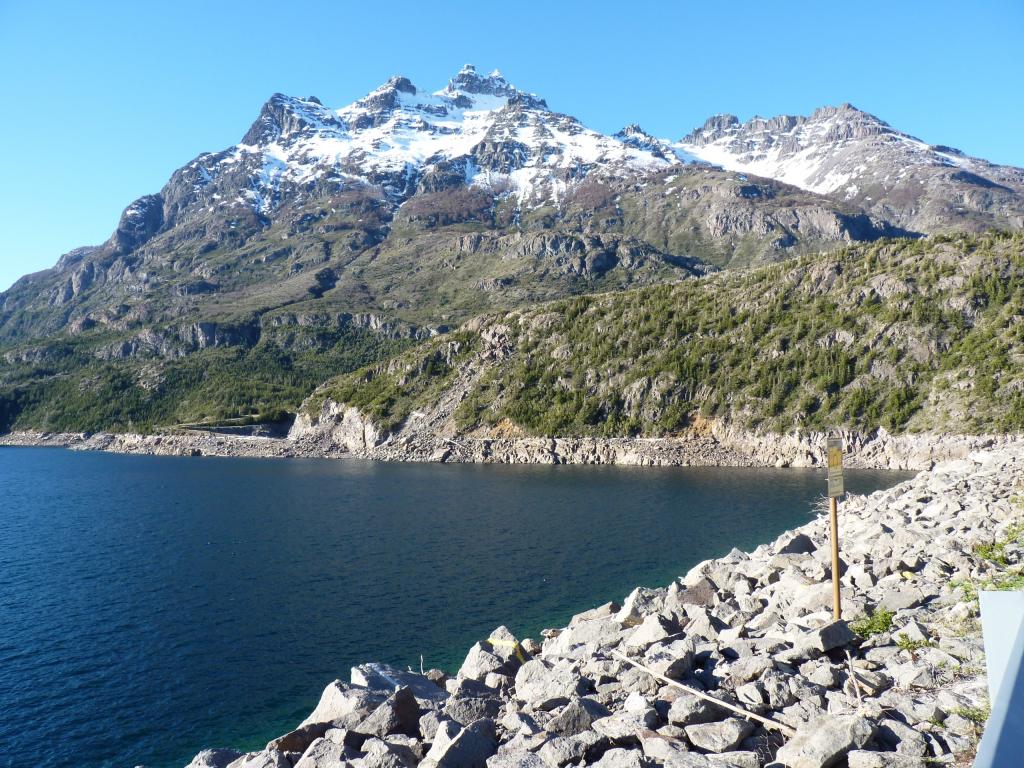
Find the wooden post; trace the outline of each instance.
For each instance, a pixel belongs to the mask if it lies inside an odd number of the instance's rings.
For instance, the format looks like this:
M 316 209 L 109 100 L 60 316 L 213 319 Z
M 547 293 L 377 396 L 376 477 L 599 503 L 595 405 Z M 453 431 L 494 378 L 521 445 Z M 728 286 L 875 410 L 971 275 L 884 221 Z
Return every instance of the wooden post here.
M 827 442 L 828 476 L 828 488 L 830 520 L 832 567 L 833 597 L 833 612 L 835 621 L 841 619 L 840 565 L 839 556 L 838 499 L 844 492 L 842 457 L 842 441 L 837 438 L 829 438 Z
M 837 501 L 836 497 L 830 497 L 829 501 L 830 513 L 832 568 L 833 596 L 833 613 L 836 620 L 841 619 L 841 603 L 839 559 Z

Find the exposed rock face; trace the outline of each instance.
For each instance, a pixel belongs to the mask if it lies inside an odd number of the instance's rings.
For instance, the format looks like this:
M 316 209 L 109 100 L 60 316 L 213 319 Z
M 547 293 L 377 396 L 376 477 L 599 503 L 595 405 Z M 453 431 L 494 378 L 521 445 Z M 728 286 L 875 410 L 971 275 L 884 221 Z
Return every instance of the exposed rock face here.
M 301 453 L 329 455 L 347 451 L 361 457 L 388 460 L 489 463 L 606 464 L 653 466 L 740 466 L 811 467 L 824 465 L 826 433 L 763 434 L 715 421 L 707 435 L 682 438 L 478 438 L 435 431 L 440 419 L 422 413 L 412 424 L 386 436 L 356 412 L 328 400 L 316 418 L 301 414 L 289 434 Z M 968 455 L 973 451 L 1020 443 L 1022 438 L 1012 435 L 980 435 L 890 434 L 882 427 L 872 434 L 840 432 L 847 454 L 845 461 L 851 467 L 898 469 L 919 469 L 931 467 L 935 462 Z M 429 429 L 417 430 L 417 424 L 431 425 Z
M 776 768 L 881 768 L 900 765 L 968 764 L 979 729 L 959 714 L 984 700 L 983 651 L 974 602 L 966 598 L 955 582 L 987 579 L 1005 566 L 984 560 L 972 545 L 997 539 L 1021 518 L 1010 497 L 1024 477 L 1024 446 L 1017 445 L 943 463 L 894 488 L 843 501 L 844 614 L 855 617 L 872 611 L 910 583 L 918 599 L 893 611 L 888 625 L 857 636 L 844 621 L 832 621 L 830 602 L 811 599 L 819 585 L 830 599 L 828 524 L 825 515 L 756 549 L 701 562 L 667 588 L 637 588 L 621 605 L 607 604 L 575 616 L 566 628 L 543 630 L 544 642 L 520 641 L 504 626 L 472 647 L 456 677 L 446 681 L 373 663 L 352 669 L 351 683 L 331 682 L 311 716 L 295 731 L 271 742 L 264 751 L 241 755 L 220 749 L 200 753 L 189 767 L 275 768 L 293 765 L 308 768 L 559 768 L 581 764 L 621 768 Z M 682 688 L 648 674 L 631 662 L 655 668 Z M 1005 549 L 1013 567 L 1024 553 L 1018 543 Z M 743 716 L 742 711 L 763 716 L 774 725 Z M 710 694 L 714 703 L 697 697 L 692 690 Z
M 1024 222 L 1024 170 L 972 158 L 950 147 L 931 145 L 896 130 L 883 121 L 846 103 L 837 107 L 822 107 L 808 117 L 783 115 L 768 119 L 756 117 L 742 124 L 732 115 L 715 116 L 681 140 L 680 147 L 690 154 L 732 170 L 743 171 L 783 181 L 808 190 L 864 205 L 874 215 L 914 231 L 929 232 L 955 227 L 981 230 L 992 227 L 1020 227 Z

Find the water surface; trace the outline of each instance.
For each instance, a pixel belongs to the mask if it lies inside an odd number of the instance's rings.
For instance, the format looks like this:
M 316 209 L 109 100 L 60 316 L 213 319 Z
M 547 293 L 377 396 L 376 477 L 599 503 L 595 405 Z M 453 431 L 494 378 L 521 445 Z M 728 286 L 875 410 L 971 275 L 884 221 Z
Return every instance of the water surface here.
M 308 715 L 325 684 L 362 661 L 379 660 L 401 665 L 456 668 L 469 645 L 503 622 L 521 637 L 563 624 L 574 613 L 626 594 L 636 585 L 664 585 L 700 560 L 738 548 L 749 549 L 810 518 L 810 504 L 825 488 L 823 470 L 426 465 L 317 460 L 203 459 L 84 453 L 55 449 L 0 448 L 0 765 L 183 767 L 204 746 L 258 748 Z M 907 473 L 847 471 L 847 490 L 861 493 L 896 483 Z

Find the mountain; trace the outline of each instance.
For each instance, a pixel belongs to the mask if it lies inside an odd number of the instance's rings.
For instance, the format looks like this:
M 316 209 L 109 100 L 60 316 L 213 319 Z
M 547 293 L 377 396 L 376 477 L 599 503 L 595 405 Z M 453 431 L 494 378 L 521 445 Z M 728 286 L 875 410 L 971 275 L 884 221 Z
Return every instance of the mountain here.
M 0 296 L 0 427 L 26 423 L 52 429 L 148 428 L 163 424 L 236 418 L 296 409 L 304 397 L 327 378 L 363 366 L 479 315 L 575 296 L 674 282 L 861 242 L 954 228 L 1020 227 L 1020 170 L 991 166 L 912 139 L 849 107 L 819 110 L 810 118 L 782 118 L 740 125 L 734 118 L 715 118 L 681 141 L 661 139 L 632 124 L 612 136 L 595 131 L 493 72 L 485 76 L 468 64 L 439 91 L 425 91 L 397 76 L 349 106 L 331 109 L 313 97 L 271 96 L 237 145 L 203 154 L 176 170 L 161 190 L 130 203 L 107 242 L 67 252 L 52 268 L 23 278 Z
M 1024 169 L 998 165 L 969 156 L 951 147 L 930 144 L 894 129 L 880 119 L 848 104 L 818 109 L 810 117 L 782 115 L 767 119 L 756 117 L 742 124 L 733 115 L 717 115 L 674 145 L 692 156 L 734 171 L 759 175 L 863 207 L 874 215 L 914 232 L 929 233 L 954 229 L 981 231 L 988 228 L 1024 228 Z
M 712 266 L 742 264 L 899 231 L 857 207 L 766 180 L 752 182 L 704 164 L 691 164 L 671 144 L 649 137 L 634 125 L 613 137 L 588 129 L 573 117 L 552 111 L 541 97 L 516 89 L 496 71 L 484 77 L 467 65 L 439 92 L 423 92 L 404 77 L 394 77 L 362 99 L 335 111 L 313 99 L 272 95 L 238 145 L 201 155 L 174 172 L 162 191 L 129 204 L 107 243 L 66 253 L 54 269 L 26 277 L 0 297 L 0 344 L 98 329 L 121 335 L 143 329 L 159 334 L 163 342 L 128 340 L 125 349 L 183 353 L 199 345 L 255 337 L 268 323 L 291 324 L 316 316 L 339 319 L 374 316 L 373 322 L 435 327 L 457 322 L 484 309 L 703 274 Z M 195 322 L 213 323 L 222 330 L 196 342 Z

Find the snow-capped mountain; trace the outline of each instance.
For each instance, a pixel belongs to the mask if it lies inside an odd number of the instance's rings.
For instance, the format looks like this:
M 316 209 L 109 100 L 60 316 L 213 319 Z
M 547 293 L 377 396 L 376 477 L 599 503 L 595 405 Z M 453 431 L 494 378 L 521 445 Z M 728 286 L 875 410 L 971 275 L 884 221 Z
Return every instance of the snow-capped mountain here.
M 949 147 L 927 144 L 848 104 L 817 109 L 810 117 L 782 115 L 771 118 L 756 117 L 743 124 L 733 115 L 715 115 L 675 145 L 691 155 L 724 168 L 771 178 L 814 192 L 854 202 L 899 225 L 924 233 L 942 228 L 984 225 L 1024 228 L 1024 169 L 992 164 Z
M 337 110 L 323 106 L 316 98 L 299 99 L 276 94 L 264 105 L 259 117 L 239 144 L 221 153 L 202 155 L 186 168 L 197 187 L 209 187 L 225 176 L 235 182 L 238 166 L 248 171 L 251 184 L 233 199 L 218 198 L 217 206 L 250 207 L 265 216 L 280 202 L 282 190 L 314 184 L 378 184 L 391 201 L 401 202 L 423 184 L 429 190 L 459 184 L 501 186 L 520 200 L 557 199 L 571 182 L 598 168 L 613 173 L 663 168 L 673 160 L 583 127 L 575 118 L 550 111 L 543 99 L 513 87 L 497 70 L 484 77 L 468 64 L 441 90 L 431 93 L 421 91 L 405 77 L 394 77 L 364 98 Z
M 161 190 L 130 203 L 107 243 L 65 253 L 53 269 L 25 277 L 0 297 L 0 347 L 59 333 L 121 334 L 99 354 L 116 356 L 258 340 L 265 325 L 286 325 L 296 317 L 313 326 L 358 320 L 376 327 L 449 325 L 486 309 L 511 307 L 571 294 L 691 277 L 717 267 L 750 264 L 858 240 L 955 228 L 1024 227 L 1021 170 L 991 165 L 943 147 L 928 146 L 851 107 L 823 108 L 810 116 L 750 120 L 718 116 L 678 142 L 652 136 L 635 124 L 608 136 L 550 108 L 543 98 L 514 87 L 497 70 L 484 76 L 467 64 L 440 91 L 423 91 L 405 77 L 394 77 L 353 104 L 333 109 L 314 99 L 273 94 L 237 145 L 203 154 L 175 171 Z

